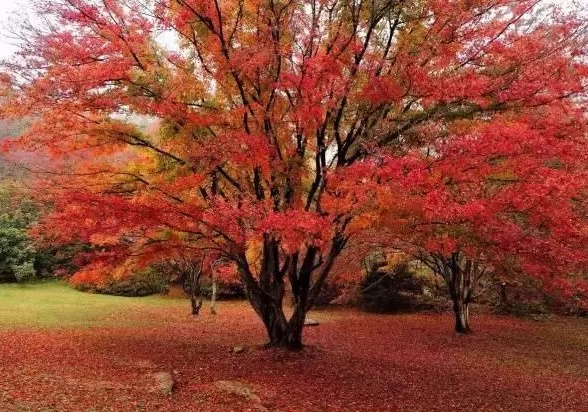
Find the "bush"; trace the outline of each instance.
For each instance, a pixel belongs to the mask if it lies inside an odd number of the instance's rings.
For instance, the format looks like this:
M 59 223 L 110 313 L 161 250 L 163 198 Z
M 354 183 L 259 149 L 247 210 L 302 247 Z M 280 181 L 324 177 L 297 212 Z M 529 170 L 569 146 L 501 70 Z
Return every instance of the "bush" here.
M 512 302 L 507 305 L 495 306 L 492 313 L 503 315 L 510 315 L 520 317 L 538 319 L 542 319 L 551 315 L 551 312 L 546 303 L 539 301 L 533 302 Z
M 133 273 L 127 277 L 119 279 L 110 279 L 101 284 L 76 283 L 75 287 L 79 290 L 109 295 L 133 297 L 146 296 L 155 294 L 164 293 L 168 290 L 169 284 L 168 280 L 160 275 L 156 270 L 150 267 Z
M 361 286 L 361 306 L 365 311 L 383 313 L 410 310 L 414 309 L 418 303 L 414 293 L 420 290 L 418 283 L 409 268 L 407 263 L 403 262 L 395 265 L 391 271 L 383 271 L 379 269 L 371 270 L 364 279 Z
M 542 319 L 557 311 L 557 307 L 561 306 L 559 302 L 540 290 L 538 285 L 530 284 L 521 284 L 505 286 L 503 291 L 504 295 L 500 296 L 500 294 L 495 292 L 493 304 L 492 312 L 496 314 L 538 319 Z
M 327 306 L 339 298 L 344 294 L 345 285 L 341 283 L 335 282 L 331 282 L 327 281 L 323 286 L 318 295 L 314 303 L 317 307 Z
M 0 215 L 0 279 L 11 282 L 18 281 L 18 282 L 31 280 L 35 275 L 34 265 L 35 251 L 29 238 L 27 232 L 27 227 L 20 222 L 6 215 Z
M 34 242 L 29 233 L 31 228 L 35 225 L 39 217 L 38 206 L 11 187 L 0 183 L 0 282 L 27 282 L 37 278 L 50 277 L 63 266 L 71 265 L 73 254 L 67 251 L 72 247 L 66 246 L 58 246 L 50 248 L 41 248 Z
M 400 260 L 383 266 L 381 263 L 371 266 L 370 270 L 362 282 L 359 293 L 361 309 L 369 312 L 386 313 L 423 310 L 444 311 L 447 305 L 446 292 L 443 286 L 438 284 L 435 276 L 414 262 L 406 260 Z
M 17 282 L 21 283 L 30 281 L 34 278 L 36 273 L 35 270 L 34 265 L 32 261 L 27 261 L 20 264 L 12 265 L 12 269 Z

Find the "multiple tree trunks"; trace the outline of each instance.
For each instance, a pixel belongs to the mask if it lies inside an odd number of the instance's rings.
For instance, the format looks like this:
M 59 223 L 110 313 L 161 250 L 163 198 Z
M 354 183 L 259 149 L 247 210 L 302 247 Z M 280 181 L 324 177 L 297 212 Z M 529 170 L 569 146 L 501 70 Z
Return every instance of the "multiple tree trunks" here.
M 318 247 L 310 246 L 303 251 L 297 251 L 281 258 L 279 242 L 266 235 L 264 240 L 260 272 L 258 277 L 254 276 L 244 255 L 238 259 L 240 276 L 246 290 L 247 298 L 265 326 L 269 339 L 268 346 L 300 350 L 303 346 L 302 335 L 307 313 L 313 305 L 329 273 L 336 258 L 339 254 L 347 241 L 346 237 L 335 235 L 329 250 L 324 256 Z M 284 311 L 284 300 L 286 288 L 285 279 L 289 284 L 293 299 L 293 313 L 288 320 Z
M 282 308 L 274 305 L 266 306 L 262 319 L 267 330 L 269 339 L 268 346 L 273 347 L 282 347 L 294 350 L 299 350 L 303 348 L 302 335 L 304 324 L 304 320 L 306 316 L 306 311 L 300 310 L 296 312 L 288 322 Z

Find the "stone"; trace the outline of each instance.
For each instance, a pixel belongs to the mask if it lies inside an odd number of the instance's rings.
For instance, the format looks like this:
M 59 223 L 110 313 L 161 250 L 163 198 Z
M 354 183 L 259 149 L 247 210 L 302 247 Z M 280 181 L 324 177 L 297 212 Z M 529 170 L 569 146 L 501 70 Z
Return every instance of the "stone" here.
M 152 375 L 155 381 L 155 388 L 160 392 L 165 395 L 171 395 L 173 391 L 175 383 L 174 379 L 171 373 L 167 372 L 158 372 Z
M 256 409 L 261 410 L 267 410 L 262 404 L 259 396 L 249 386 L 242 382 L 238 381 L 225 381 L 223 380 L 215 382 L 216 388 L 223 392 L 227 394 L 234 395 L 241 397 L 252 402 L 256 405 Z
M 304 325 L 307 326 L 318 326 L 319 324 L 319 322 L 315 320 L 311 319 L 306 319 Z

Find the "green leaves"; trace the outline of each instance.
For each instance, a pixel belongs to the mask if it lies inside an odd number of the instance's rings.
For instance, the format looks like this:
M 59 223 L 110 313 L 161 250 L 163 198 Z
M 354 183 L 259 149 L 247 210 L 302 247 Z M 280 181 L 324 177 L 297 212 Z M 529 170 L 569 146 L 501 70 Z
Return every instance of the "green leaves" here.
M 30 201 L 21 201 L 14 191 L 6 187 L 0 187 L 0 279 L 11 280 L 15 280 L 21 282 L 30 280 L 35 277 L 35 266 L 36 250 L 29 236 L 28 231 L 30 227 L 36 220 L 37 212 L 35 207 Z
M 19 282 L 29 280 L 35 276 L 34 262 L 35 256 L 35 250 L 30 240 L 27 232 L 28 228 L 17 219 L 11 219 L 9 216 L 5 215 L 0 218 L 0 278 L 11 279 L 15 279 Z

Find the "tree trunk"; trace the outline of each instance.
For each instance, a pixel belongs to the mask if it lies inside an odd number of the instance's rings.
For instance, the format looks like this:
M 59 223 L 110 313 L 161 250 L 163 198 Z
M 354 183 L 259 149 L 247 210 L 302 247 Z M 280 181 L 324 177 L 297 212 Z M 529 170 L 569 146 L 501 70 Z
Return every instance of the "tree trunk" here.
M 315 247 L 308 247 L 304 253 L 296 252 L 280 258 L 279 242 L 265 234 L 259 276 L 254 276 L 250 269 L 245 253 L 242 252 L 237 260 L 241 279 L 248 299 L 253 308 L 263 322 L 269 338 L 268 346 L 286 348 L 292 350 L 299 350 L 303 348 L 302 335 L 307 312 L 312 306 L 326 279 L 335 259 L 341 251 L 348 239 L 338 234 L 334 239 L 329 252 L 326 256 L 320 255 L 320 250 Z M 294 310 L 292 316 L 288 321 L 284 313 L 283 302 L 286 289 L 284 279 L 289 280 L 294 300 Z
M 469 312 L 468 303 L 458 301 L 454 301 L 453 307 L 455 316 L 455 329 L 456 333 L 465 334 L 473 332 L 469 326 Z
M 216 307 L 217 293 L 217 285 L 216 280 L 213 276 L 212 285 L 211 303 L 210 310 L 211 310 L 211 314 L 216 315 L 217 313 Z
M 468 259 L 460 257 L 460 253 L 453 253 L 451 257 L 447 260 L 446 281 L 450 289 L 451 297 L 453 301 L 453 312 L 455 315 L 455 331 L 458 333 L 472 333 L 469 323 L 469 310 L 468 306 L 471 301 L 473 284 L 472 283 L 472 278 L 477 266 L 474 262 Z
M 305 319 L 298 317 L 298 320 L 294 321 L 297 316 L 296 313 L 291 320 L 287 321 L 282 308 L 278 306 L 271 305 L 262 318 L 268 334 L 269 341 L 267 346 L 272 347 L 280 347 L 292 350 L 299 350 L 303 348 L 302 339 L 302 333 L 304 325 L 304 320 L 300 321 L 299 319 Z
M 203 303 L 202 300 L 202 299 L 195 297 L 197 296 L 192 295 L 190 299 L 191 299 L 192 315 L 197 316 L 198 316 Z
M 455 317 L 455 332 L 462 334 L 471 333 L 472 331 L 469 325 L 469 304 L 474 301 L 480 294 L 476 295 L 475 291 L 480 281 L 481 277 L 488 273 L 487 269 L 480 262 L 465 255 L 462 252 L 456 251 L 447 256 L 439 253 L 422 253 L 418 258 L 438 275 L 442 277 L 446 284 L 453 303 L 453 309 Z
M 201 296 L 201 290 L 200 279 L 202 272 L 202 260 L 199 267 L 193 267 L 191 262 L 188 262 L 190 269 L 190 296 L 192 311 L 192 315 L 198 316 L 203 303 Z
M 507 292 L 507 286 L 506 282 L 502 282 L 500 286 L 500 308 L 505 309 L 509 307 Z
M 266 329 L 269 341 L 266 346 L 286 348 L 292 350 L 299 350 L 303 347 L 302 340 L 302 333 L 306 314 L 306 310 L 300 307 L 296 307 L 290 320 L 287 319 L 283 309 L 284 284 L 276 281 L 273 285 L 271 294 L 254 285 L 249 285 L 246 289 L 248 299 L 255 311 L 261 319 Z

